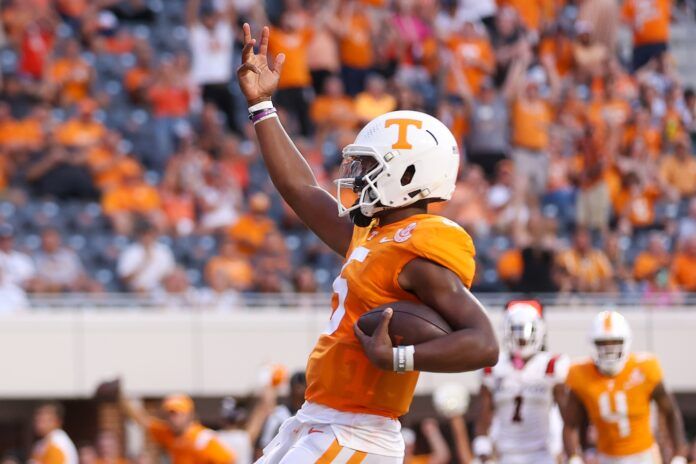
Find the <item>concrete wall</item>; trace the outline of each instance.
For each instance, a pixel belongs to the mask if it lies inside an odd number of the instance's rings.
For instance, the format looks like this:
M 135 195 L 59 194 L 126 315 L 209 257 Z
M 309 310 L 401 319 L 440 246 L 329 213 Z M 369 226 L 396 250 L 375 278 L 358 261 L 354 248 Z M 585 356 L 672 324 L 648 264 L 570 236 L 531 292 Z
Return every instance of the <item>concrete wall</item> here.
M 127 390 L 133 394 L 157 396 L 174 391 L 185 391 L 198 396 L 217 396 L 227 394 L 245 394 L 255 387 L 260 367 L 270 363 L 283 363 L 291 370 L 303 368 L 308 354 L 328 319 L 328 314 L 321 311 L 260 310 L 233 312 L 198 311 L 178 312 L 151 310 L 98 310 L 88 311 L 36 311 L 0 316 L 0 398 L 89 397 L 100 380 L 122 375 Z M 668 385 L 677 392 L 696 392 L 696 369 L 690 357 L 696 336 L 696 309 L 630 310 L 625 312 L 634 329 L 634 349 L 655 351 L 663 363 Z M 587 330 L 594 311 L 551 308 L 547 313 L 549 350 L 567 353 L 575 357 L 588 354 Z M 457 380 L 463 382 L 473 390 L 477 388 L 477 374 L 422 374 L 418 392 L 427 393 L 439 382 Z M 496 327 L 500 327 L 500 313 L 492 313 Z

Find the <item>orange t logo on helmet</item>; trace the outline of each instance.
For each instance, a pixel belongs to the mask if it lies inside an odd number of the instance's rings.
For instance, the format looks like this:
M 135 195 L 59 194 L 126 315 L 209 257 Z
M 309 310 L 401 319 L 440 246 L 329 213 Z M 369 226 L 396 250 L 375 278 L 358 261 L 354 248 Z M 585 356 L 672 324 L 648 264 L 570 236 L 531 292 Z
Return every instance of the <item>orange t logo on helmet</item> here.
M 412 125 L 418 128 L 418 129 L 422 128 L 422 121 L 413 119 L 389 119 L 385 121 L 385 127 L 387 128 L 391 126 L 396 124 L 399 128 L 398 133 L 398 139 L 396 143 L 392 145 L 392 149 L 411 149 L 412 145 L 407 140 L 408 127 Z

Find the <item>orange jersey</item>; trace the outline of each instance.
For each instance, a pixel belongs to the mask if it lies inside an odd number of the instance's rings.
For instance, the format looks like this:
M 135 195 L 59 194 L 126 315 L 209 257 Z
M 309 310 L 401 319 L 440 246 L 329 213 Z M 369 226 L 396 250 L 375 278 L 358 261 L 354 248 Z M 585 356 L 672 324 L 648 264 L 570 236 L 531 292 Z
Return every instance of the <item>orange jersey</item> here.
M 622 9 L 622 13 L 624 20 L 630 23 L 633 29 L 635 45 L 666 42 L 669 40 L 669 33 L 671 9 L 671 0 L 628 0 L 623 3 Z
M 74 445 L 66 433 L 62 430 L 54 430 L 36 444 L 33 450 L 31 458 L 29 462 L 33 464 L 78 464 L 78 457 L 76 449 Z
M 380 305 L 399 300 L 418 301 L 415 296 L 399 287 L 398 277 L 405 265 L 414 259 L 421 258 L 429 260 L 449 269 L 457 275 L 468 288 L 471 284 L 475 273 L 474 246 L 469 235 L 455 223 L 439 216 L 419 214 L 382 227 L 356 228 L 341 272 L 334 282 L 332 303 L 333 311 L 328 328 L 320 337 L 308 361 L 306 400 L 347 412 L 373 414 L 393 418 L 399 417 L 408 411 L 418 378 L 418 372 L 399 373 L 381 370 L 370 363 L 354 333 L 353 327 L 361 315 Z
M 600 374 L 591 360 L 571 366 L 566 382 L 567 385 L 582 402 L 592 423 L 597 429 L 597 447 L 599 452 L 612 456 L 628 456 L 649 450 L 655 443 L 651 428 L 650 415 L 650 406 L 652 394 L 655 388 L 662 380 L 662 372 L 658 361 L 652 354 L 631 354 L 621 372 L 612 378 Z
M 197 423 L 190 425 L 185 432 L 178 436 L 174 434 L 166 422 L 158 419 L 151 419 L 148 428 L 151 438 L 159 445 L 166 449 L 170 457 L 172 464 L 231 464 L 235 462 L 235 458 L 232 452 L 221 442 L 213 431 Z

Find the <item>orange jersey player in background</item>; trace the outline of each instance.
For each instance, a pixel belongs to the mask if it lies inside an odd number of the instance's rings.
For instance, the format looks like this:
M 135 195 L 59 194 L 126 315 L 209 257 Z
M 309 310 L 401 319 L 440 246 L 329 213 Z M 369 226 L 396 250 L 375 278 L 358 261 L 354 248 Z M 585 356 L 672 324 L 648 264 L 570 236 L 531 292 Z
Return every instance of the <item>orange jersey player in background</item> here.
M 141 407 L 129 400 L 119 392 L 119 403 L 121 408 L 126 415 L 147 431 L 152 440 L 166 451 L 172 464 L 235 464 L 235 456 L 221 441 L 215 432 L 203 426 L 195 419 L 194 410 L 194 404 L 191 398 L 185 395 L 177 394 L 167 396 L 162 403 L 163 419 L 152 416 Z
M 249 26 L 244 24 L 243 64 L 238 71 L 240 86 L 247 99 L 251 118 L 270 177 L 284 200 L 315 234 L 346 261 L 334 283 L 333 310 L 327 327 L 320 337 L 308 361 L 306 401 L 295 417 L 287 419 L 258 462 L 264 464 L 302 464 L 309 463 L 394 464 L 403 462 L 404 444 L 397 418 L 409 410 L 419 371 L 452 372 L 476 370 L 496 363 L 499 347 L 486 312 L 468 289 L 474 277 L 474 246 L 468 234 L 456 224 L 444 218 L 428 214 L 428 203 L 449 200 L 454 190 L 460 156 L 455 138 L 444 124 L 427 114 L 411 111 L 394 111 L 373 119 L 343 151 L 343 163 L 338 177 L 338 200 L 319 186 L 312 172 L 279 121 L 270 98 L 277 87 L 285 55 L 276 55 L 272 71 L 267 60 L 269 29 L 264 27 L 257 55 Z M 454 328 L 451 334 L 414 346 L 392 347 L 387 330 L 392 311 L 385 310 L 380 324 L 371 337 L 361 332 L 355 324 L 361 315 L 376 307 L 398 300 L 418 301 L 434 309 Z
M 663 383 L 662 372 L 657 358 L 650 354 L 630 353 L 631 331 L 624 317 L 616 311 L 605 311 L 596 316 L 592 325 L 591 338 L 594 345 L 593 359 L 572 365 L 565 382 L 569 389 L 565 418 L 566 451 L 571 458 L 569 464 L 582 463 L 579 439 L 579 429 L 587 420 L 597 428 L 597 446 L 600 464 L 660 464 L 662 460 L 652 432 L 650 413 L 652 400 L 656 403 L 659 411 L 664 417 L 675 452 L 670 464 L 686 464 L 686 442 L 681 414 L 673 397 L 667 392 Z

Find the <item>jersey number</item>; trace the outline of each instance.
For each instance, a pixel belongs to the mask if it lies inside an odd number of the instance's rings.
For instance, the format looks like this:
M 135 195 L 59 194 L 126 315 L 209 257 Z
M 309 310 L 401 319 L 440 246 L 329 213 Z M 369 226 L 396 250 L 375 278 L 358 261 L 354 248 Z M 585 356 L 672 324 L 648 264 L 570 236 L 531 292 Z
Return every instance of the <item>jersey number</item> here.
M 519 423 L 523 421 L 522 415 L 521 412 L 523 402 L 523 398 L 520 394 L 514 398 L 515 405 L 514 414 L 512 418 L 512 422 Z
M 611 401 L 611 392 L 603 392 L 599 397 L 599 410 L 601 418 L 606 422 L 616 424 L 620 437 L 626 437 L 630 435 L 630 424 L 628 416 L 628 404 L 626 395 L 624 391 L 615 391 L 613 395 L 614 408 L 612 408 Z
M 345 302 L 348 292 L 348 287 L 347 280 L 342 277 L 343 270 L 353 261 L 363 262 L 369 253 L 368 249 L 363 247 L 359 247 L 354 249 L 344 264 L 339 275 L 334 281 L 332 286 L 334 291 L 338 297 L 338 304 L 330 319 L 328 328 L 323 333 L 329 335 L 334 333 L 338 328 L 345 314 Z

